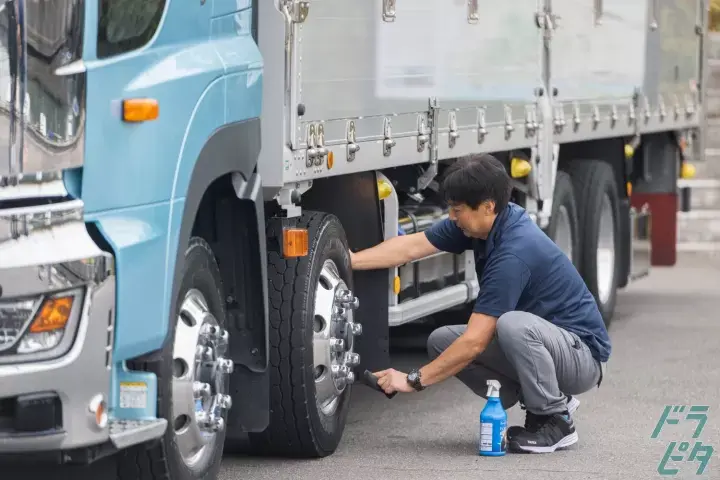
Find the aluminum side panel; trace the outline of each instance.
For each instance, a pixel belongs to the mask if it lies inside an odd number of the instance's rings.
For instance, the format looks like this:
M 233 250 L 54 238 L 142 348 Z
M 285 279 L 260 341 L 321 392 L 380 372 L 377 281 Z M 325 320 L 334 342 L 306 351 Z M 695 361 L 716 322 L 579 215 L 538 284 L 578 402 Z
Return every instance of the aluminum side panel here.
M 312 0 L 307 20 L 295 26 L 293 92 L 290 112 L 296 113 L 299 103 L 304 107 L 304 115 L 296 119 L 292 143 L 294 149 L 305 145 L 307 123 L 325 121 L 325 142 L 345 141 L 347 122 L 337 120 L 363 117 L 357 123 L 357 141 L 376 140 L 383 132 L 383 116 L 394 115 L 392 122 L 393 137 L 417 135 L 418 115 L 428 111 L 428 98 L 437 97 L 441 109 L 469 107 L 467 121 L 458 117 L 458 126 L 476 124 L 477 113 L 474 107 L 487 106 L 489 112 L 497 112 L 498 119 L 488 118 L 488 122 L 503 120 L 503 103 L 518 104 L 534 103 L 534 91 L 542 82 L 542 48 L 541 33 L 534 23 L 534 15 L 538 10 L 538 0 L 520 0 L 500 3 L 478 2 L 478 22 L 468 22 L 468 2 L 464 0 L 418 0 L 397 2 L 394 22 L 383 21 L 383 1 Z
M 553 86 L 558 89 L 558 100 L 594 100 L 614 98 L 630 99 L 635 89 L 642 87 L 645 76 L 645 57 L 648 22 L 647 0 L 602 0 L 603 8 L 598 22 L 593 0 L 552 0 L 552 12 L 559 17 L 552 41 L 550 72 Z

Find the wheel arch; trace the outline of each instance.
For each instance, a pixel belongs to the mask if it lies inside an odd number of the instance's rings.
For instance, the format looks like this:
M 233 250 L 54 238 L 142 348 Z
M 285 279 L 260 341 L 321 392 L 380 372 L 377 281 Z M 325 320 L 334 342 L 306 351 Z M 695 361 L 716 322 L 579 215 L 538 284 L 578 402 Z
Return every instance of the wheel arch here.
M 267 401 L 269 385 L 267 381 L 268 347 L 267 269 L 264 261 L 265 251 L 264 205 L 261 194 L 261 181 L 256 168 L 261 146 L 260 141 L 261 125 L 258 117 L 221 126 L 214 131 L 203 146 L 192 169 L 181 213 L 171 221 L 178 226 L 172 230 L 177 231 L 174 267 L 170 273 L 169 321 L 173 323 L 184 262 L 184 255 L 191 237 L 198 235 L 210 244 L 217 259 L 223 281 L 231 346 L 230 357 L 236 365 L 231 377 L 231 391 L 234 401 L 228 417 L 228 439 L 236 429 L 253 430 L 265 428 L 267 420 Z M 228 291 L 239 291 L 245 298 L 255 299 L 246 305 L 253 312 L 247 315 L 238 311 L 237 302 L 228 300 Z M 261 278 L 261 282 L 248 283 L 252 291 L 233 288 L 241 278 Z M 244 248 L 253 248 L 254 252 L 248 255 Z M 241 237 L 233 237 L 241 228 Z M 242 397 L 238 397 L 237 392 L 242 392 Z M 242 238 L 244 243 L 235 242 Z

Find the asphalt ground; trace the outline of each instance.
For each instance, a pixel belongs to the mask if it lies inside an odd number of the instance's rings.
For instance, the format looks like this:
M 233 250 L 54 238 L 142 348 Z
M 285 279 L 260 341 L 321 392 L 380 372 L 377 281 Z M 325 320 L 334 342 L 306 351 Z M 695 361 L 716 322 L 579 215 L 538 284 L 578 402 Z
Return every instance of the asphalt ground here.
M 354 390 L 352 407 L 342 443 L 332 456 L 318 460 L 295 460 L 225 456 L 220 475 L 221 480 L 278 480 L 285 479 L 398 480 L 531 479 L 535 480 L 556 479 L 568 474 L 580 479 L 619 480 L 664 478 L 720 480 L 720 256 L 683 254 L 674 268 L 654 268 L 651 275 L 621 291 L 610 332 L 613 343 L 613 354 L 602 386 L 580 396 L 581 406 L 574 416 L 580 440 L 570 448 L 550 454 L 510 454 L 497 458 L 477 456 L 479 414 L 485 403 L 454 378 L 418 394 L 396 396 L 392 401 L 362 385 Z M 669 472 L 662 476 L 657 469 L 671 441 L 688 442 L 686 460 L 697 441 L 715 448 L 702 475 L 698 475 L 699 460 L 668 461 Z M 405 370 L 425 362 L 424 351 L 404 349 L 393 353 L 393 367 Z M 684 413 L 670 414 L 681 421 L 674 425 L 666 425 L 656 439 L 651 437 L 666 405 L 685 405 Z M 709 407 L 706 424 L 696 439 L 692 436 L 699 421 L 683 419 L 693 405 Z M 522 424 L 525 413 L 516 406 L 509 411 L 509 424 Z

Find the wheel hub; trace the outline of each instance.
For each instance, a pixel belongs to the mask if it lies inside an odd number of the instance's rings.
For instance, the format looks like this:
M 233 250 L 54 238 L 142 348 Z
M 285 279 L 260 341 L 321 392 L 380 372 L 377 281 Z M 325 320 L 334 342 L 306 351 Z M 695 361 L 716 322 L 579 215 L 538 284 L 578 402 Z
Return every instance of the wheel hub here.
M 217 434 L 225 428 L 225 415 L 232 405 L 232 400 L 228 393 L 229 377 L 234 367 L 232 360 L 225 358 L 229 343 L 229 333 L 221 328 L 212 314 L 202 293 L 193 289 L 188 292 L 181 305 L 177 321 L 173 353 L 172 414 L 178 447 L 186 464 L 191 467 L 199 462 L 206 455 L 211 455 Z
M 332 415 L 336 409 L 340 398 L 348 385 L 354 383 L 355 377 L 352 369 L 360 363 L 360 355 L 354 352 L 354 337 L 362 334 L 362 326 L 354 321 L 354 310 L 358 308 L 359 302 L 339 275 L 337 267 L 332 260 L 326 260 L 323 265 L 315 292 L 313 350 L 316 398 L 319 411 L 327 415 Z
M 614 230 L 614 226 L 611 203 L 608 195 L 604 195 L 602 203 L 598 236 L 597 259 L 597 279 L 598 295 L 601 303 L 605 304 L 609 299 L 613 288 L 615 269 Z
M 573 236 L 570 219 L 570 216 L 565 206 L 561 205 L 559 208 L 557 213 L 555 235 L 554 241 L 565 255 L 572 261 L 573 259 Z

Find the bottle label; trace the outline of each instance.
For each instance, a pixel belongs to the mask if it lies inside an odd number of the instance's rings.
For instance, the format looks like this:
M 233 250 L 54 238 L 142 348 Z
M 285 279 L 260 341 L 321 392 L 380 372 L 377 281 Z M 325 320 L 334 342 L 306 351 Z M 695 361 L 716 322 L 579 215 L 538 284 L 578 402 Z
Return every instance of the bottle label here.
M 493 451 L 493 427 L 492 423 L 482 423 L 480 433 L 480 451 Z
M 505 421 L 500 421 L 495 424 L 488 422 L 482 422 L 480 430 L 480 452 L 504 452 L 506 449 L 506 441 L 505 437 L 506 423 Z

